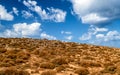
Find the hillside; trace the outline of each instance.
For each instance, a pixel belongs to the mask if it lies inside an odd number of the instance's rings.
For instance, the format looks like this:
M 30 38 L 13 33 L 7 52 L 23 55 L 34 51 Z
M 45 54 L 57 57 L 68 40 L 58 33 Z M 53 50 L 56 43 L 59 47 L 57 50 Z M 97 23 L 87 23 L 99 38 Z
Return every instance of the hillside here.
M 120 75 L 120 49 L 115 48 L 111 48 L 102 46 L 89 45 L 85 44 L 80 44 L 72 42 L 63 42 L 55 40 L 49 40 L 45 39 L 39 40 L 41 39 L 15 38 L 0 38 L 0 75 Z

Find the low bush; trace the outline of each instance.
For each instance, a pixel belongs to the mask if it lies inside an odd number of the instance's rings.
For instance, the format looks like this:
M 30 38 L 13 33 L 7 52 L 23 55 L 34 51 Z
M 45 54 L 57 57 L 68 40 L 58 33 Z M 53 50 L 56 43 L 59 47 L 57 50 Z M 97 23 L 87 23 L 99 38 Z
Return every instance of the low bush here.
M 88 61 L 82 61 L 78 62 L 78 64 L 84 67 L 101 67 L 101 64 L 96 62 Z
M 88 75 L 89 73 L 89 71 L 85 68 L 78 68 L 80 69 L 76 69 L 75 72 L 76 74 L 81 75 Z
M 49 69 L 54 69 L 55 67 L 56 66 L 52 63 L 48 62 L 44 62 L 40 64 L 41 69 L 42 68 Z
M 14 68 L 8 68 L 8 69 L 0 71 L 0 75 L 31 75 L 26 71 L 20 71 Z
M 40 74 L 42 75 L 56 75 L 56 72 L 51 70 L 47 70 L 49 71 L 45 71 Z
M 56 58 L 52 60 L 52 64 L 53 63 L 57 65 L 68 64 L 68 60 L 67 62 L 66 58 L 62 57 L 58 57 L 60 58 Z
M 105 67 L 104 70 L 100 71 L 103 73 L 109 73 L 113 74 L 116 73 L 117 67 L 115 66 L 107 66 L 109 67 Z
M 61 72 L 61 71 L 65 70 L 65 67 L 61 65 L 62 66 L 59 66 L 55 68 L 57 72 Z

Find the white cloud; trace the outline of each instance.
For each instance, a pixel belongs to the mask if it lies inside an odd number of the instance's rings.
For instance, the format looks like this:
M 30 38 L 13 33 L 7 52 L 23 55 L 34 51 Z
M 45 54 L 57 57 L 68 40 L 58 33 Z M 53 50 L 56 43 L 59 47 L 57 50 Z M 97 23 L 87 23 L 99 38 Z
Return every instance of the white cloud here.
M 99 28 L 92 25 L 91 25 L 87 33 L 83 34 L 79 39 L 80 40 L 84 41 L 82 40 L 88 40 L 93 39 L 91 38 L 97 34 L 97 33 L 106 32 L 109 30 L 106 28 Z
M 66 36 L 65 39 L 70 40 L 72 40 L 73 36 Z
M 61 34 L 65 34 L 69 35 L 73 33 L 72 32 L 66 31 L 61 31 Z
M 13 13 L 17 15 L 18 17 L 19 13 L 18 15 L 19 10 L 18 12 L 17 8 L 13 7 L 12 10 L 13 8 Z
M 120 40 L 120 33 L 117 31 L 109 31 L 102 39 L 105 41 L 109 41 Z
M 49 35 L 45 33 L 41 33 L 40 36 L 41 38 L 45 38 L 51 40 L 56 40 L 56 37 L 55 37 L 51 35 Z
M 13 29 L 9 30 L 11 29 L 6 29 L 1 35 L 1 36 L 6 37 L 28 37 L 32 36 L 30 37 L 34 36 L 39 35 L 40 29 L 41 24 L 36 22 L 31 24 L 23 23 L 18 23 L 13 25 Z
M 7 9 L 5 9 L 5 7 L 1 5 L 0 6 L 0 16 L 1 20 L 5 20 L 10 21 L 14 19 L 14 16 L 8 12 L 7 13 Z
M 119 32 L 115 30 L 116 31 L 110 31 L 105 34 L 107 35 L 103 34 L 98 34 L 96 35 L 96 39 L 100 39 L 102 43 L 103 40 L 104 42 L 109 41 L 120 40 L 120 33 Z
M 86 15 L 82 17 L 81 18 L 83 23 L 91 24 L 95 24 L 100 23 L 104 21 L 107 21 L 109 19 L 106 17 L 102 17 L 95 13 L 91 13 L 91 14 Z
M 90 40 L 92 37 L 93 33 L 91 32 L 89 32 L 84 34 L 78 39 L 83 41 L 86 40 Z
M 119 32 L 116 30 L 107 31 L 109 30 L 105 28 L 100 28 L 93 26 L 91 26 L 88 31 L 88 32 L 83 34 L 79 39 L 80 41 L 89 43 L 97 45 L 102 45 L 109 46 L 120 47 L 117 45 L 115 45 L 115 43 L 118 44 L 120 44 L 119 41 L 120 43 L 120 32 Z
M 97 34 L 96 37 L 98 39 L 104 38 L 105 35 L 103 34 Z
M 22 17 L 25 17 L 23 18 L 27 19 L 34 16 L 33 15 L 33 14 L 27 11 L 23 10 L 22 13 Z
M 115 20 L 116 19 L 120 19 L 120 3 L 119 5 L 120 1 L 118 0 L 108 0 L 110 1 L 106 0 L 71 0 L 71 1 L 73 5 L 73 10 L 76 15 L 80 18 L 81 18 L 82 22 L 85 23 L 94 25 L 98 25 L 106 23 L 110 23 L 110 22 Z
M 29 9 L 35 12 L 41 17 L 42 20 L 49 20 L 54 22 L 64 22 L 66 17 L 66 12 L 60 9 L 55 9 L 55 8 L 48 8 L 46 10 L 45 9 L 42 9 L 42 7 L 37 5 L 37 2 L 36 1 L 28 0 L 28 1 L 25 0 L 23 2 L 24 5 L 27 6 Z M 47 10 L 47 11 L 46 11 Z
M 69 41 L 73 39 L 72 32 L 68 31 L 61 31 L 61 34 L 64 35 L 64 39 L 66 40 L 70 40 Z

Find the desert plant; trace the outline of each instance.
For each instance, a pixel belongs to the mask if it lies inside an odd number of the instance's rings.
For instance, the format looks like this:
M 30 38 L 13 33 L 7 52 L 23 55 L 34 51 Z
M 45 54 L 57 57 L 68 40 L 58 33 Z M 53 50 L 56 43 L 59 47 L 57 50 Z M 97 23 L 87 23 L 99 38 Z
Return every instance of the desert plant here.
M 20 59 L 16 59 L 15 62 L 17 64 L 25 63 L 26 61 L 27 60 Z
M 55 67 L 56 66 L 52 63 L 48 62 L 44 62 L 40 64 L 41 69 L 42 68 L 49 69 L 54 69 Z
M 96 62 L 88 61 L 82 61 L 78 62 L 78 64 L 84 67 L 101 67 L 101 64 Z
M 3 48 L 0 48 L 0 53 L 5 53 L 7 50 Z
M 5 70 L 1 70 L 0 73 L 0 75 L 31 75 L 26 71 L 18 70 L 14 68 L 9 68 Z
M 45 71 L 40 74 L 42 75 L 56 75 L 56 72 L 52 70 L 47 70 L 49 71 Z
M 78 68 L 80 69 L 76 69 L 75 72 L 76 74 L 81 75 L 88 75 L 89 73 L 89 71 L 85 68 Z
M 12 65 L 8 63 L 2 63 L 4 62 L 0 63 L 0 67 L 8 67 L 12 66 Z
M 59 66 L 55 68 L 57 72 L 61 72 L 61 71 L 65 70 L 65 67 L 61 65 L 62 66 Z
M 68 60 L 67 62 L 66 58 L 62 57 L 60 57 L 53 59 L 52 62 L 53 63 L 57 65 L 68 64 Z
M 115 66 L 108 66 L 104 68 L 105 69 L 100 72 L 104 73 L 109 73 L 113 74 L 116 73 L 117 67 Z

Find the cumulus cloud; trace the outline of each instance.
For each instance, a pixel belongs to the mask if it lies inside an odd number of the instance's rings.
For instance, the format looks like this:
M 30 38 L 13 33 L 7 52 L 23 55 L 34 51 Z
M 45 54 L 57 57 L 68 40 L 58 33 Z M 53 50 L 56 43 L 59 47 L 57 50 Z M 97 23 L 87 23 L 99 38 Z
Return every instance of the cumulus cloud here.
M 113 21 L 117 19 L 120 19 L 120 3 L 119 5 L 120 1 L 118 0 L 108 0 L 110 1 L 106 0 L 71 0 L 71 1 L 73 5 L 73 10 L 76 15 L 81 19 L 83 23 L 94 25 L 108 24 Z
M 19 15 L 18 12 L 19 12 L 16 7 L 11 8 L 13 9 L 13 13 L 17 15 L 18 16 Z
M 23 10 L 22 13 L 22 17 L 25 17 L 23 18 L 27 19 L 34 16 L 33 15 L 33 14 L 27 11 Z
M 23 23 L 18 23 L 13 25 L 13 29 L 7 29 L 2 33 L 0 35 L 4 37 L 30 37 L 34 36 L 39 35 L 40 29 L 41 24 L 36 22 L 31 24 Z
M 106 35 L 102 34 L 97 34 L 96 37 L 97 39 L 101 39 L 101 40 L 106 42 L 107 41 L 111 41 L 120 40 L 120 33 L 118 31 L 114 30 L 115 31 L 109 31 Z
M 14 18 L 15 17 L 6 10 L 8 9 L 5 9 L 5 7 L 1 5 L 0 6 L 0 18 L 1 20 L 12 21 Z
M 55 37 L 51 35 L 49 35 L 45 33 L 41 33 L 40 36 L 41 38 L 45 38 L 51 40 L 56 40 L 56 37 Z
M 88 28 L 88 32 L 82 35 L 79 39 L 80 40 L 84 41 L 82 40 L 88 40 L 92 39 L 92 37 L 98 33 L 105 32 L 109 31 L 108 30 L 107 28 L 101 28 L 91 25 L 89 29 Z
M 64 22 L 66 17 L 66 12 L 60 9 L 56 9 L 52 7 L 50 8 L 45 9 L 47 10 L 43 9 L 42 8 L 42 7 L 37 5 L 37 2 L 36 1 L 28 0 L 27 1 L 25 0 L 23 2 L 23 4 L 29 8 L 31 10 L 35 12 L 40 16 L 42 20 L 49 20 L 55 22 Z
M 114 45 L 116 44 L 120 44 L 119 41 L 120 43 L 120 32 L 116 30 L 109 30 L 106 28 L 101 28 L 93 26 L 90 26 L 89 30 L 87 30 L 89 31 L 85 33 L 78 39 L 82 42 L 86 42 L 91 44 L 100 45 L 110 46 L 119 47 L 118 45 Z

